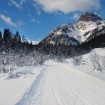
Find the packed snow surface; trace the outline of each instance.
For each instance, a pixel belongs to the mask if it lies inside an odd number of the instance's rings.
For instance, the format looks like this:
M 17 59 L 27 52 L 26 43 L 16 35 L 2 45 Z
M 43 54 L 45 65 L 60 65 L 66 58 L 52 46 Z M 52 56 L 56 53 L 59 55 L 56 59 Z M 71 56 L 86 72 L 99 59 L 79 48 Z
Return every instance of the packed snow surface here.
M 25 92 L 29 90 L 31 85 L 32 85 L 34 80 L 36 80 L 36 79 L 40 72 L 41 68 L 42 67 L 24 67 L 18 70 L 17 71 L 19 77 L 13 78 L 9 78 L 8 74 L 4 73 L 3 75 L 1 72 L 0 77 L 0 105 L 16 105 L 17 102 L 22 98 L 25 93 Z
M 0 105 L 105 105 L 105 82 L 103 79 L 93 76 L 90 75 L 84 72 L 80 71 L 65 63 L 59 63 L 52 61 L 46 61 L 43 66 L 39 67 L 23 68 L 24 70 L 19 70 L 23 73 L 22 75 L 24 76 L 14 79 L 7 79 L 9 80 L 4 79 L 0 80 Z M 24 74 L 25 68 L 27 70 L 26 74 Z

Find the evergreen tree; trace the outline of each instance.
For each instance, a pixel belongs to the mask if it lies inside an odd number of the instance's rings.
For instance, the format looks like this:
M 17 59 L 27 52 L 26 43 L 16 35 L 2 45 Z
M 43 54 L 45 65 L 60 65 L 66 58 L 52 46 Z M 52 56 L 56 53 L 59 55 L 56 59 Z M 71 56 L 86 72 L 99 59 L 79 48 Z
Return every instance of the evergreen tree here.
M 25 36 L 22 37 L 22 42 L 25 43 L 26 41 Z
M 2 38 L 2 34 L 0 30 L 0 41 Z
M 22 38 L 22 43 L 27 44 L 25 45 L 29 45 L 29 43 L 27 39 L 26 39 L 24 35 Z
M 4 29 L 3 39 L 6 43 L 7 40 L 9 42 L 11 39 L 12 38 L 12 34 L 9 29 Z
M 17 31 L 13 38 L 14 41 L 17 42 L 21 42 L 21 37 L 18 31 Z

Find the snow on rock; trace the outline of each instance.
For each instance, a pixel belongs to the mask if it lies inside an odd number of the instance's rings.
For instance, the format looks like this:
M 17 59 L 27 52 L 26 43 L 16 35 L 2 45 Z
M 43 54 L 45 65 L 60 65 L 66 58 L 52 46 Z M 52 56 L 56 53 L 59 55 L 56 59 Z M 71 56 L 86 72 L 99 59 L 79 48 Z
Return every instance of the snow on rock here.
M 95 33 L 93 32 L 99 31 L 105 27 L 105 20 L 101 20 L 99 21 L 78 21 L 77 24 L 73 25 L 71 23 L 67 24 L 64 24 L 60 26 L 55 29 L 50 33 L 49 34 L 47 38 L 46 37 L 44 41 L 46 41 L 46 42 L 51 44 L 55 44 L 60 40 L 58 40 L 59 38 L 57 37 L 60 37 L 60 39 L 64 39 L 67 34 L 71 39 L 71 37 L 76 39 L 77 40 L 82 43 L 83 42 L 87 41 L 89 37 L 93 37 L 91 36 Z M 72 40 L 71 42 L 73 42 Z
M 42 40 L 39 44 L 43 44 L 48 45 L 46 44 L 57 45 L 61 44 L 64 45 L 76 45 L 80 44 L 79 41 L 78 41 L 74 38 L 69 36 L 73 36 L 70 34 L 74 34 L 78 33 L 76 29 L 75 31 L 75 27 L 70 23 L 66 24 L 64 24 L 60 26 L 55 29 L 53 29 L 55 30 L 50 33 L 49 34 L 47 37 Z
M 54 45 L 57 44 L 61 43 L 59 44 L 70 45 L 72 42 L 72 45 L 77 45 L 83 42 L 88 41 L 92 38 L 93 38 L 94 33 L 98 32 L 104 28 L 105 26 L 105 20 L 104 20 L 100 17 L 97 15 L 93 13 L 86 13 L 86 14 L 80 17 L 79 21 L 75 24 L 74 25 L 70 23 L 61 25 L 53 30 L 45 39 L 40 42 L 41 43 L 45 43 Z M 71 40 L 70 42 L 68 41 L 71 37 L 77 40 L 79 42 L 77 43 L 76 41 L 76 43 Z M 63 43 L 62 41 L 63 39 Z
M 81 42 L 83 42 L 87 40 L 88 38 L 88 37 L 92 36 L 92 35 L 96 30 L 99 31 L 104 28 L 102 27 L 105 27 L 105 24 L 103 19 L 102 21 L 95 22 L 91 21 L 85 21 L 87 22 L 83 21 L 79 21 L 76 25 L 76 26 L 78 29 L 80 34 L 79 35 L 75 35 L 73 36 Z
M 70 24 L 72 23 L 64 24 L 59 26 L 49 33 L 47 37 L 45 38 L 40 42 L 38 43 L 40 44 L 44 45 L 42 44 L 48 45 L 46 44 L 57 45 L 61 44 L 66 45 L 77 45 L 90 40 L 97 35 L 95 34 L 97 33 L 101 30 L 105 28 L 105 20 L 103 19 L 99 16 L 93 13 L 86 12 L 85 14 L 80 16 L 80 18 L 76 24 Z M 69 40 L 72 38 L 74 38 L 76 40 L 78 41 Z M 100 34 L 101 36 L 101 33 Z

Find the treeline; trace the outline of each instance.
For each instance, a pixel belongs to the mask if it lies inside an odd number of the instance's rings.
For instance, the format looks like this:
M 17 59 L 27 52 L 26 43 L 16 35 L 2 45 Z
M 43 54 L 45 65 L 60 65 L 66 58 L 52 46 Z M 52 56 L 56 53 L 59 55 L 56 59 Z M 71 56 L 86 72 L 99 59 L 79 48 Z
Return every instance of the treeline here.
M 14 34 L 8 29 L 4 29 L 4 31 L 2 34 L 0 31 L 0 72 L 4 72 L 2 73 L 14 71 L 16 68 L 26 66 L 30 66 L 34 65 L 43 64 L 44 60 L 48 57 L 41 55 L 43 54 L 37 51 L 36 50 L 35 45 L 32 44 L 32 42 L 28 42 L 25 38 L 24 35 L 22 38 L 18 31 Z
M 39 43 L 37 46 L 37 50 L 41 52 L 45 52 L 47 54 L 57 55 L 67 57 L 65 58 L 71 57 L 78 56 L 88 53 L 92 50 L 96 48 L 104 48 L 105 46 L 105 26 L 104 28 L 97 32 L 93 33 L 93 35 L 92 35 L 93 37 L 89 37 L 91 38 L 86 41 L 80 44 L 76 45 L 65 45 L 59 44 L 55 45 Z
M 55 45 L 45 44 L 40 44 L 34 45 L 26 40 L 25 37 L 20 35 L 18 31 L 17 32 L 13 34 L 9 29 L 4 29 L 4 31 L 2 34 L 0 31 L 0 72 L 8 72 L 15 69 L 15 67 L 31 66 L 34 65 L 43 64 L 45 60 L 52 59 L 56 59 L 56 60 L 61 62 L 66 58 L 73 58 L 77 56 L 80 56 L 89 52 L 93 49 L 96 48 L 105 47 L 105 28 L 102 29 L 102 30 L 96 33 L 94 33 L 93 38 L 92 38 L 88 41 L 84 43 L 77 45 L 65 45 L 59 44 Z M 79 59 L 75 60 L 78 61 L 78 60 Z
M 34 46 L 33 47 L 32 43 L 30 43 L 26 40 L 24 36 L 21 37 L 21 36 L 18 31 L 14 34 L 8 29 L 4 29 L 4 31 L 2 34 L 0 31 L 0 52 L 4 51 L 7 52 L 13 50 L 17 51 L 16 52 L 17 54 L 20 49 L 23 50 L 27 50 L 25 49 L 32 50 Z

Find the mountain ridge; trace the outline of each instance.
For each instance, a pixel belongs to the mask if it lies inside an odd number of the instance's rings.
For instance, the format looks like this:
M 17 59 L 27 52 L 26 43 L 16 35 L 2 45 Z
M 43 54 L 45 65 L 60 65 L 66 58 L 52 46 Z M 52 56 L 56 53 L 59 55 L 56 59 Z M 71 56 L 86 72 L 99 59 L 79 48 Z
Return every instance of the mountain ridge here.
M 69 45 L 73 45 L 73 41 L 71 42 L 67 41 L 69 42 L 66 41 L 71 39 L 72 38 L 74 38 L 75 39 L 77 43 L 74 42 L 74 45 L 79 45 L 77 44 L 82 43 L 88 40 L 88 42 L 90 38 L 91 39 L 90 37 L 93 37 L 92 34 L 97 31 L 97 32 L 101 30 L 104 26 L 105 28 L 105 20 L 104 20 L 100 17 L 97 15 L 93 13 L 86 12 L 84 15 L 81 15 L 77 23 L 75 24 L 67 23 L 69 24 L 64 24 L 59 26 L 50 33 L 49 33 L 47 37 L 45 38 L 40 42 L 38 43 L 41 43 L 45 41 L 45 44 L 53 44 L 58 45 L 58 42 L 60 42 L 60 44 L 64 44 L 65 46 L 65 44 Z M 59 36 L 63 36 L 60 39 L 57 37 Z M 62 40 L 65 40 L 66 42 L 63 41 L 62 43 Z M 66 35 L 70 36 L 68 37 L 68 39 Z M 60 40 L 57 40 L 57 38 L 58 38 Z M 64 39 L 66 38 L 67 40 Z M 54 40 L 55 38 L 56 40 Z
M 93 13 L 86 13 L 83 15 L 87 20 L 85 21 L 81 20 L 81 18 L 82 14 L 76 24 L 72 24 L 70 23 L 61 25 L 56 28 L 52 31 L 42 40 L 37 45 L 38 50 L 42 52 L 43 51 L 48 54 L 50 53 L 56 55 L 73 56 L 75 56 L 87 53 L 92 50 L 92 49 L 101 47 L 105 47 L 105 20 L 104 20 L 100 17 L 97 15 Z M 90 15 L 95 17 L 93 18 L 97 20 L 88 20 L 92 18 L 87 19 Z

